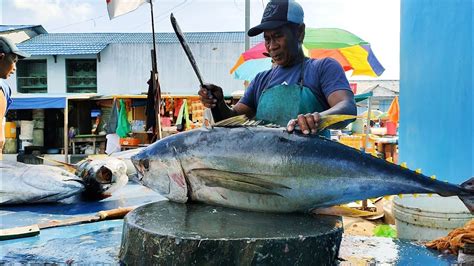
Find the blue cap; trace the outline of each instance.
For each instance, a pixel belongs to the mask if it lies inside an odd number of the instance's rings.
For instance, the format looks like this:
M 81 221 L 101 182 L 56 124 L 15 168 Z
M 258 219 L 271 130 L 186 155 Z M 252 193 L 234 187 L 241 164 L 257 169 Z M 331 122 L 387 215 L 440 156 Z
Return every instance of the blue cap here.
M 25 58 L 31 56 L 29 54 L 18 49 L 16 45 L 9 39 L 5 37 L 1 36 L 0 37 L 0 53 L 4 53 L 9 54 L 7 53 L 12 53 L 17 55 L 19 59 Z
M 247 34 L 252 37 L 257 35 L 261 33 L 265 30 L 270 30 L 275 29 L 289 23 L 302 24 L 304 20 L 304 13 L 302 7 L 298 3 L 293 0 L 271 0 L 267 5 L 264 11 L 261 22 L 260 24 L 250 29 Z

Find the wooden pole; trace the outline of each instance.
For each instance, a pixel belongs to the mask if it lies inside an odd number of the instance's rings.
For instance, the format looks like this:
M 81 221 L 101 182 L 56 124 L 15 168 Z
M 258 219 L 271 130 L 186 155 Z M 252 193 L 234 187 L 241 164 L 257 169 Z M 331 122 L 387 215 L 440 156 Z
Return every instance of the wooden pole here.
M 156 47 L 155 34 L 154 24 L 153 5 L 153 0 L 150 0 L 151 21 L 152 27 L 152 38 L 153 42 L 152 57 L 152 84 L 155 97 L 155 113 L 156 119 L 155 132 L 157 136 L 157 140 L 162 138 L 161 122 L 160 112 L 161 98 L 161 94 L 160 89 L 157 85 L 158 76 L 157 63 Z
M 65 100 L 64 117 L 64 130 L 63 128 L 64 136 L 63 135 L 64 142 L 64 146 L 65 162 L 68 163 L 69 163 L 68 158 L 68 99 L 66 96 Z
M 369 144 L 370 123 L 371 119 L 371 109 L 372 109 L 371 105 L 371 101 L 372 97 L 368 97 L 368 103 L 367 120 L 367 124 L 365 132 L 365 144 L 363 148 L 364 150 L 364 152 L 366 152 Z M 368 206 L 368 204 L 367 200 L 363 200 L 362 203 L 362 208 L 363 210 L 367 210 Z

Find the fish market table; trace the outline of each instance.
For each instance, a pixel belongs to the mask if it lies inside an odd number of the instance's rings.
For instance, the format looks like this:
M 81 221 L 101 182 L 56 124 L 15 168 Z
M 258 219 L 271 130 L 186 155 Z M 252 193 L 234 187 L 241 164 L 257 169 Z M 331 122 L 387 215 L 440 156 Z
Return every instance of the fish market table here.
M 98 142 L 105 142 L 106 140 L 106 136 L 104 135 L 97 135 L 90 134 L 86 135 L 77 135 L 74 137 L 70 139 L 70 141 L 72 145 L 72 154 L 75 154 L 75 144 L 78 143 L 92 143 L 94 151 L 95 151 L 97 141 Z

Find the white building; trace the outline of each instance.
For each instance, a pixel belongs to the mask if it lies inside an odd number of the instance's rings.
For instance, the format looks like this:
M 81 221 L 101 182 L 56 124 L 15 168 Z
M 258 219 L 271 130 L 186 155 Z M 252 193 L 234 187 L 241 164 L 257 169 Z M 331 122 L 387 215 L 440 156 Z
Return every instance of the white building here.
M 11 77 L 10 84 L 15 93 L 50 93 L 54 94 L 91 92 L 100 95 L 123 94 L 139 94 L 147 91 L 147 81 L 150 76 L 151 64 L 152 35 L 148 33 L 50 33 L 36 36 L 18 45 L 20 49 L 30 53 L 31 57 L 18 63 L 16 76 Z M 229 96 L 232 91 L 243 89 L 243 81 L 235 80 L 229 72 L 244 49 L 244 32 L 203 32 L 185 34 L 205 82 L 220 85 Z M 174 33 L 156 33 L 159 80 L 163 92 L 195 94 L 199 87 L 199 83 L 187 58 Z M 260 38 L 254 38 L 253 43 L 260 41 Z

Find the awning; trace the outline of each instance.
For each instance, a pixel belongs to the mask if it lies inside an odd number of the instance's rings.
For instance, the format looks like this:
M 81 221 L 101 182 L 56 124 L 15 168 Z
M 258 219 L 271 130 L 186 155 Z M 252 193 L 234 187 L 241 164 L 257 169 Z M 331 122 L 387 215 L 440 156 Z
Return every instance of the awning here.
M 372 91 L 367 93 L 354 95 L 355 101 L 358 102 L 365 100 L 372 96 L 373 96 L 373 92 Z
M 89 99 L 98 95 L 94 93 L 85 93 L 81 94 L 54 94 L 46 96 L 38 96 L 38 94 L 17 94 L 12 95 L 13 101 L 9 109 L 11 110 L 30 109 L 50 109 L 48 108 L 57 109 L 62 109 L 66 107 L 67 100 Z
M 59 108 L 65 108 L 66 104 L 66 97 L 45 97 L 15 98 L 13 96 L 13 100 L 12 104 L 9 109 L 15 110 L 22 109 L 38 109 Z

